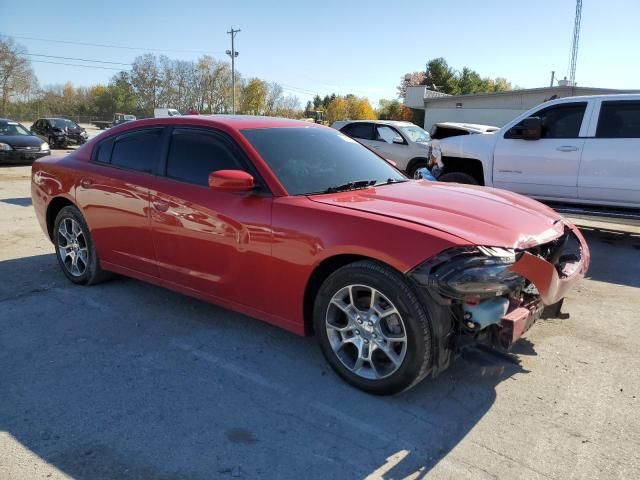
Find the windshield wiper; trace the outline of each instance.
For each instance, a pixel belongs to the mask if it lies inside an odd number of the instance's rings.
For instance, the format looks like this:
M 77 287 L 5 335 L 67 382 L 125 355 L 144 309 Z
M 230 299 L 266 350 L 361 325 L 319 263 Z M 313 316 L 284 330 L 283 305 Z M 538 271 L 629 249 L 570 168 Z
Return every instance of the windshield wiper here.
M 394 183 L 402 183 L 408 181 L 407 179 L 399 179 L 389 178 L 384 182 L 376 183 L 375 185 L 377 186 L 386 185 Z
M 324 193 L 333 193 L 368 187 L 368 186 L 372 186 L 376 184 L 376 180 L 359 180 L 357 181 L 349 182 L 341 185 L 335 186 L 330 187 L 325 190 Z

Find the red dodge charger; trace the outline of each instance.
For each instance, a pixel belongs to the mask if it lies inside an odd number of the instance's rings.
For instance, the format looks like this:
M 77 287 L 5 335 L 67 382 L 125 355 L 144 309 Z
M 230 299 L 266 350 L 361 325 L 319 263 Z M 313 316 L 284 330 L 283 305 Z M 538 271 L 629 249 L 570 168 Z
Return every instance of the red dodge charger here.
M 444 370 L 462 349 L 479 344 L 506 350 L 534 323 L 545 306 L 558 306 L 567 290 L 587 272 L 590 253 L 579 231 L 554 211 L 533 200 L 509 192 L 487 188 L 407 179 L 384 159 L 334 129 L 297 121 L 259 117 L 189 116 L 133 121 L 108 130 L 66 157 L 37 159 L 32 168 L 32 199 L 41 226 L 54 245 L 59 266 L 71 282 L 91 286 L 115 273 L 147 281 L 250 315 L 299 334 L 315 334 L 328 363 L 350 384 L 377 395 L 401 392 Z

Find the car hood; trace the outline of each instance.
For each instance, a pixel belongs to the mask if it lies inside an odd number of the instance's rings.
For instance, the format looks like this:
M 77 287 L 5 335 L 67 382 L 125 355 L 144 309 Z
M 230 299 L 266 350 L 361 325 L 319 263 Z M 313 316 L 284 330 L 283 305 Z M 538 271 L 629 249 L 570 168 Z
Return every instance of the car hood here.
M 9 135 L 7 136 L 0 136 L 0 142 L 9 144 L 13 147 L 25 147 L 30 146 L 39 148 L 43 141 L 39 137 L 32 135 Z
M 548 207 L 536 201 L 511 192 L 490 188 L 450 183 L 440 183 L 424 181 L 408 181 L 401 183 L 331 194 L 314 195 L 309 197 L 312 201 L 375 214 L 402 220 L 446 232 L 474 244 L 509 248 L 524 249 L 550 241 L 563 234 L 564 222 L 561 216 Z

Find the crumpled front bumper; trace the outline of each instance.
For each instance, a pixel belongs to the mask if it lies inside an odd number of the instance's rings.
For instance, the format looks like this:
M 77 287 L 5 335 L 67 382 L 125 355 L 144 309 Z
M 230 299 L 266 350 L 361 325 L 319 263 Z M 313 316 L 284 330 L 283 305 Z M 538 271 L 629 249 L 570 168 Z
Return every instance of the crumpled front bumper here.
M 580 231 L 573 225 L 566 222 L 568 240 L 576 241 L 578 252 L 574 261 L 558 265 L 525 251 L 517 262 L 510 269 L 530 281 L 536 288 L 540 297 L 540 301 L 535 301 L 515 308 L 502 317 L 499 322 L 500 328 L 496 338 L 492 341 L 493 345 L 507 350 L 526 333 L 533 324 L 540 318 L 544 307 L 560 302 L 571 288 L 585 276 L 590 263 L 590 252 L 585 240 Z M 563 252 L 559 252 L 557 256 L 561 258 Z
M 560 301 L 572 287 L 584 277 L 590 264 L 590 252 L 585 240 L 578 228 L 566 221 L 568 239 L 576 242 L 579 251 L 574 262 L 568 262 L 561 268 L 550 261 L 525 251 L 517 262 L 512 266 L 510 270 L 529 280 L 536 288 L 544 305 L 551 305 Z M 562 252 L 557 253 L 561 259 Z

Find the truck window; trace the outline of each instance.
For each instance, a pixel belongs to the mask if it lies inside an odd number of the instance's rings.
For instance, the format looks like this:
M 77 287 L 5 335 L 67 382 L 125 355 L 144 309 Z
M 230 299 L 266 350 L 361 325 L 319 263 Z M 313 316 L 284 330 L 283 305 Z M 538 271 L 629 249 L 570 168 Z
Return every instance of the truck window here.
M 542 122 L 542 131 L 541 138 L 548 139 L 577 138 L 579 134 L 586 107 L 588 102 L 577 102 L 556 105 L 544 108 L 530 115 L 532 117 L 539 117 Z M 521 122 L 514 127 L 522 127 L 524 122 Z
M 640 101 L 604 101 L 601 106 L 596 133 L 596 138 L 640 138 Z

